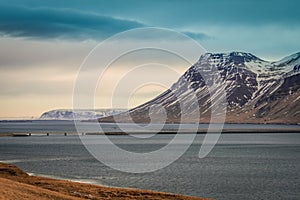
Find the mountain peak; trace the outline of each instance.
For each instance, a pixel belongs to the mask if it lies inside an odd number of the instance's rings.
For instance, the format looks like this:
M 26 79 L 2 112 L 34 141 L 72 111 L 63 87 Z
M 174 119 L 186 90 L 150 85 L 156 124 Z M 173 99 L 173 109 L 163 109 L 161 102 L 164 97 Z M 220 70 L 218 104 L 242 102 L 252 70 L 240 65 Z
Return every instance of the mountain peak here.
M 206 53 L 200 56 L 199 61 L 210 61 L 217 62 L 224 61 L 228 62 L 233 61 L 234 63 L 249 62 L 254 60 L 258 60 L 263 61 L 263 60 L 257 57 L 250 53 L 243 52 L 239 52 L 235 51 L 237 52 L 223 53 Z
M 249 57 L 255 57 L 256 59 L 256 56 L 252 55 L 254 54 L 243 52 L 238 52 L 237 51 L 229 53 L 230 56 L 234 56 Z

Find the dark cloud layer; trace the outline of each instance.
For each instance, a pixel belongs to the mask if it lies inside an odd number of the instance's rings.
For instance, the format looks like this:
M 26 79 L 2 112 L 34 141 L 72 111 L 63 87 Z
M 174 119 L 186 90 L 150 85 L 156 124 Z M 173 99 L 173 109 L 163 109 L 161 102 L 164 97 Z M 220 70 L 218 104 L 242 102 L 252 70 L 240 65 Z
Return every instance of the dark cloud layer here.
M 37 38 L 51 38 L 84 39 L 103 39 L 113 34 L 133 28 L 142 27 L 145 25 L 136 21 L 115 18 L 107 16 L 104 16 L 94 13 L 81 12 L 77 10 L 71 9 L 36 8 L 32 8 L 17 6 L 0 6 L 0 34 L 16 37 Z
M 299 10 L 300 0 L 226 0 L 190 0 L 186 1 L 182 0 L 125 0 L 90 0 L 86 1 L 82 0 L 66 0 L 62 1 L 58 0 L 11 0 L 4 3 L 12 5 L 20 5 L 37 8 L 42 6 L 52 8 L 69 8 L 91 12 L 100 13 L 106 16 L 114 16 L 123 17 L 127 19 L 138 19 L 152 26 L 162 26 L 170 28 L 194 25 L 203 25 L 207 24 L 224 25 L 255 25 L 277 24 L 289 26 L 300 24 Z
M 206 27 L 221 27 L 225 32 L 227 28 L 236 27 L 258 27 L 275 26 L 284 29 L 291 29 L 299 27 L 300 23 L 300 18 L 298 9 L 300 5 L 300 1 L 296 0 L 282 1 L 284 0 L 232 0 L 228 1 L 220 0 L 191 0 L 187 1 L 179 0 L 147 0 L 142 1 L 138 0 L 91 0 L 87 1 L 79 0 L 66 0 L 62 1 L 54 0 L 12 0 L 4 2 L 0 2 L 0 33 L 14 37 L 45 38 L 82 39 L 93 39 L 100 40 L 119 32 L 134 28 L 148 26 L 159 26 L 174 29 L 178 31 L 186 30 L 185 34 L 197 40 L 205 40 L 211 38 L 207 34 Z

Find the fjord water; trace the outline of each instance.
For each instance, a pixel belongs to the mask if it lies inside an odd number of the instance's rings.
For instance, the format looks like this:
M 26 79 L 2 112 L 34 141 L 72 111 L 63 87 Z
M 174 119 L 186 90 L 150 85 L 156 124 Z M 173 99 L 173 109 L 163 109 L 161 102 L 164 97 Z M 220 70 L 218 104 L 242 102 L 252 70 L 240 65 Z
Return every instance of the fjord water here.
M 43 175 L 61 178 L 119 187 L 130 187 L 178 193 L 188 195 L 208 197 L 219 199 L 300 199 L 300 134 L 294 133 L 269 133 L 267 134 L 223 134 L 218 143 L 210 154 L 202 159 L 198 158 L 198 153 L 202 142 L 205 135 L 197 135 L 195 141 L 183 156 L 169 166 L 158 171 L 142 174 L 126 173 L 114 170 L 106 166 L 92 157 L 82 144 L 78 136 L 66 136 L 60 135 L 21 137 L 0 137 L 0 161 L 15 164 L 27 172 L 39 175 Z M 164 134 L 145 139 L 137 139 L 130 136 L 109 136 L 114 143 L 124 149 L 135 152 L 145 152 L 159 149 L 170 141 L 175 135 Z M 83 137 L 107 137 L 105 136 L 90 136 Z M 120 160 L 120 164 L 127 160 Z

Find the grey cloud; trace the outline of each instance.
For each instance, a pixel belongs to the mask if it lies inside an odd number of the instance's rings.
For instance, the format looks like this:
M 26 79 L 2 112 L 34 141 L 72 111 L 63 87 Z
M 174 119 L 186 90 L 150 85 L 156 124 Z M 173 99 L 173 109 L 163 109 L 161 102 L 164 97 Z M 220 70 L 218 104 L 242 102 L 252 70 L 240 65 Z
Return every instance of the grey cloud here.
M 50 38 L 77 39 L 81 40 L 90 39 L 100 40 L 118 32 L 127 30 L 132 28 L 143 27 L 144 24 L 132 20 L 120 19 L 107 16 L 103 16 L 95 13 L 89 13 L 71 9 L 34 8 L 11 6 L 0 6 L 0 34 L 16 37 L 35 38 L 45 39 Z

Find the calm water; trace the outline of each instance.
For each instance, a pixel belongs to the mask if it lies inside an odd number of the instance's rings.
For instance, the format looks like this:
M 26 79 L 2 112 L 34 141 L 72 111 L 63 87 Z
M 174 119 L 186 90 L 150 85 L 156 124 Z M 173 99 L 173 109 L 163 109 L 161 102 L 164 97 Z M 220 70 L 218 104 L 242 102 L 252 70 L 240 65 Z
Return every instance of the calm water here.
M 125 173 L 114 170 L 100 163 L 89 154 L 77 136 L 62 136 L 58 135 L 22 137 L 0 137 L 0 160 L 14 164 L 31 173 L 69 179 L 73 179 L 112 186 L 125 187 L 131 187 L 163 191 L 196 196 L 209 197 L 219 199 L 300 199 L 300 134 L 294 133 L 279 133 L 275 134 L 223 134 L 217 145 L 205 159 L 198 159 L 198 154 L 204 135 L 198 135 L 188 151 L 179 159 L 168 167 L 154 172 L 142 174 Z M 111 136 L 114 143 L 125 149 L 137 152 L 159 148 L 173 138 L 173 135 L 157 135 L 151 139 L 137 140 L 129 136 Z M 84 136 L 88 137 L 106 137 L 104 136 Z

